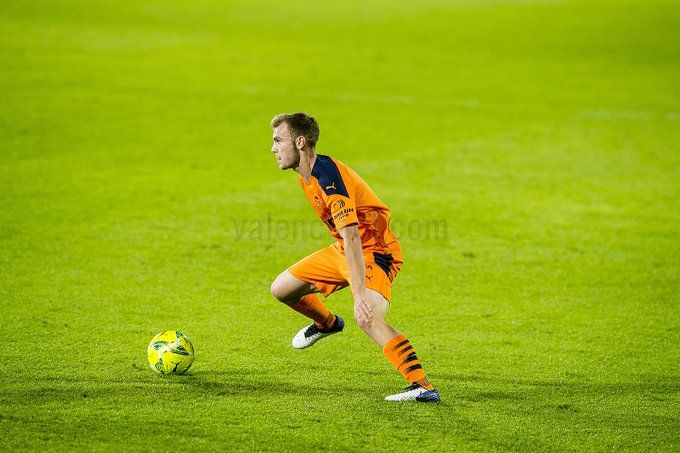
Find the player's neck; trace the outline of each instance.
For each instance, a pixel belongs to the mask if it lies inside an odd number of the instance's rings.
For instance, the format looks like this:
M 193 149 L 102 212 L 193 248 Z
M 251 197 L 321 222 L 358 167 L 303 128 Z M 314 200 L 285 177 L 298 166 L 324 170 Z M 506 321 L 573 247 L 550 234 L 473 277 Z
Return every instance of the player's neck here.
M 295 168 L 295 171 L 301 175 L 306 184 L 310 182 L 313 167 L 316 161 L 316 154 L 314 150 L 307 151 L 303 150 L 300 153 L 300 161 L 298 167 Z

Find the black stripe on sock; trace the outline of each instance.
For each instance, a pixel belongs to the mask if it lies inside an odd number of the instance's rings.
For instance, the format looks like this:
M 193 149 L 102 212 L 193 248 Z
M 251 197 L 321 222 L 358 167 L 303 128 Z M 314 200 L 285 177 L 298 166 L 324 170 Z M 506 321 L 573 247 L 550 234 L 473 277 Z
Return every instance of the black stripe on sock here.
M 405 370 L 405 374 L 406 372 L 407 374 L 413 371 L 418 369 L 422 369 L 422 365 L 420 364 L 416 364 L 409 367 Z
M 404 361 L 403 360 L 399 367 L 401 367 L 409 363 L 416 361 L 418 361 L 418 359 L 415 353 L 411 353 Z
M 409 340 L 407 339 L 405 340 L 404 340 L 392 348 L 392 349 L 396 351 L 399 348 L 408 343 L 409 343 Z
M 412 345 L 409 344 L 409 345 L 398 353 L 399 356 L 403 355 L 410 350 L 414 350 L 413 349 Z

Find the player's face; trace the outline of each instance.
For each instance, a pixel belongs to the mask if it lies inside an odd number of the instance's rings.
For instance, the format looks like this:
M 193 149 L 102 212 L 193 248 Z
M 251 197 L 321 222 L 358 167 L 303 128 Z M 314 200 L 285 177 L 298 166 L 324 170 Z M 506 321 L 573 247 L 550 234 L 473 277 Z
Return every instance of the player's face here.
M 272 152 L 276 155 L 278 164 L 281 170 L 292 168 L 296 168 L 299 164 L 300 158 L 299 150 L 295 147 L 295 138 L 289 129 L 287 123 L 282 123 L 273 130 L 273 143 Z

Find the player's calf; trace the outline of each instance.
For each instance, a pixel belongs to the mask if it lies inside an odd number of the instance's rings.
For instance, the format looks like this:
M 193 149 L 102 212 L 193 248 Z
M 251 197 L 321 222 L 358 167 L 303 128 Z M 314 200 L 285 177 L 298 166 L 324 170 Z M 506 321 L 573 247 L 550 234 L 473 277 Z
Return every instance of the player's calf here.
M 319 290 L 314 286 L 306 282 L 297 279 L 288 271 L 283 271 L 271 285 L 271 292 L 273 297 L 286 304 L 292 309 L 314 321 L 314 323 L 301 330 L 295 337 L 293 341 L 294 347 L 301 349 L 310 346 L 320 339 L 333 333 L 341 332 L 344 327 L 344 321 L 332 314 L 315 293 Z

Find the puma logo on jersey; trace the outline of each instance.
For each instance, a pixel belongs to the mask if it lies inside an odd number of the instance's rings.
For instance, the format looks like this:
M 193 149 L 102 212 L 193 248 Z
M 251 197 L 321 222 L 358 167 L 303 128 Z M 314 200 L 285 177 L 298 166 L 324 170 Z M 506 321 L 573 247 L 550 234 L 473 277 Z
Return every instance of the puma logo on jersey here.
M 328 191 L 330 189 L 337 190 L 335 186 L 335 183 L 334 183 L 331 185 L 325 186 L 325 190 Z

